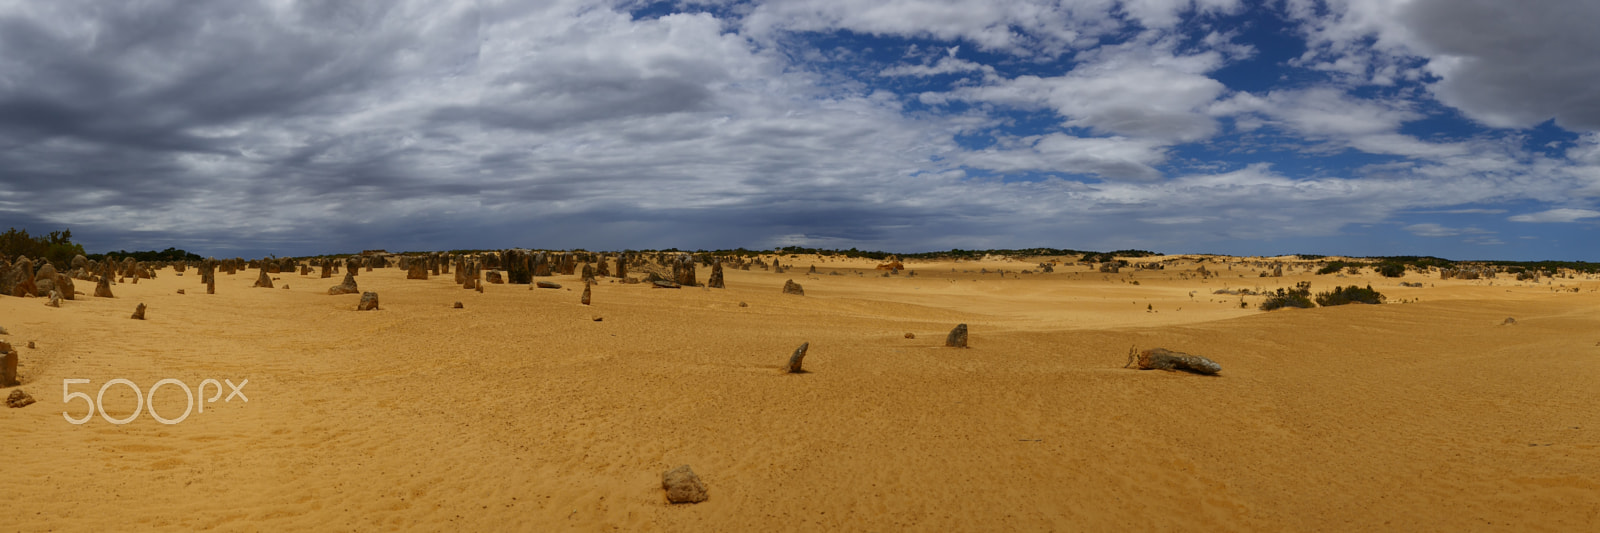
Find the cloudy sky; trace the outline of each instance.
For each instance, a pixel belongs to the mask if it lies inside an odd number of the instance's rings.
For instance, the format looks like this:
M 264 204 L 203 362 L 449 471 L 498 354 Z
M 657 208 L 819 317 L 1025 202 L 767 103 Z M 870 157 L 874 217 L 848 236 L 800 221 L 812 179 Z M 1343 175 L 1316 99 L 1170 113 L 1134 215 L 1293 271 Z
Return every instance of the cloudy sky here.
M 69 226 L 90 251 L 178 247 L 216 256 L 517 247 L 611 249 L 809 246 L 907 251 L 1044 246 L 1083 249 L 1145 248 L 1171 253 L 1435 255 L 1456 259 L 1600 259 L 1600 3 L 1589 0 L 839 0 L 227 1 L 0 0 L 0 224 L 44 232 Z

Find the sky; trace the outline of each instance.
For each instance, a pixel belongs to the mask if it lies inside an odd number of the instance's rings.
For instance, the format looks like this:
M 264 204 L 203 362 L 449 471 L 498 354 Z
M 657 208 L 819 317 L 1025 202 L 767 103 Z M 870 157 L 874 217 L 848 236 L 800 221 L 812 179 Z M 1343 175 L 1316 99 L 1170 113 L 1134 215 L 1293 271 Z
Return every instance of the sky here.
M 1600 260 L 1600 3 L 1592 0 L 1000 0 L 362 1 L 0 0 L 0 225 L 42 233 L 67 227 L 90 252 L 178 248 L 217 257 L 525 247 L 588 250 L 814 247 L 896 251 L 1041 247 L 1224 254 L 1433 255 L 1453 259 Z

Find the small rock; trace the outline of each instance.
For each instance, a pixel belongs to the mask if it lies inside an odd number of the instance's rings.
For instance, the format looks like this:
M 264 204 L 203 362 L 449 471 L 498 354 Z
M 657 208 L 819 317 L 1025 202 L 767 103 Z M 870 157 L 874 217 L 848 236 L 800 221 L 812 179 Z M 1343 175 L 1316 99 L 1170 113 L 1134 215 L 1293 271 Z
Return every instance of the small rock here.
M 803 360 L 807 353 L 809 346 L 809 342 L 804 343 L 793 352 L 789 361 L 788 373 L 803 373 L 802 366 Z
M 739 307 L 748 307 L 748 304 L 745 302 L 739 302 Z
M 12 390 L 6 401 L 7 408 L 20 408 L 37 402 L 28 394 L 20 389 Z
M 594 317 L 592 320 L 595 322 L 599 322 L 603 321 L 603 317 Z
M 674 503 L 699 503 L 708 499 L 708 495 L 704 484 L 688 465 L 682 465 L 664 473 L 662 484 L 669 502 Z
M 27 347 L 30 349 L 36 349 L 36 346 L 34 341 L 29 341 Z
M 379 300 L 378 295 L 374 292 L 363 292 L 357 309 L 358 311 L 375 310 L 379 310 Z
M 176 293 L 182 295 L 185 294 L 185 290 L 183 289 L 178 289 Z
M 908 332 L 904 334 L 904 338 L 909 339 L 914 339 L 915 337 L 914 333 L 910 332 Z
M 1516 325 L 1517 323 L 1516 319 L 1512 317 L 1507 317 L 1502 323 L 1502 325 Z
M 563 287 L 559 284 L 554 282 L 544 281 L 539 281 L 535 283 L 535 288 L 558 289 Z
M 946 342 L 946 347 L 953 347 L 964 348 L 968 347 L 968 329 L 966 324 L 960 324 L 951 331 L 947 337 Z
M 55 290 L 51 290 L 48 299 L 46 303 L 47 306 L 60 308 L 61 296 L 59 292 Z
M 290 288 L 286 283 L 282 288 L 282 289 L 287 290 Z
M 455 301 L 453 305 L 454 310 L 455 309 L 463 309 L 464 307 L 463 303 L 459 301 Z
M 782 290 L 783 294 L 789 294 L 793 295 L 804 296 L 804 292 L 802 286 L 796 283 L 791 279 L 786 282 Z
M 139 320 L 144 320 L 145 316 L 146 304 L 140 303 L 137 307 L 131 318 Z
M 660 288 L 677 289 L 681 287 L 681 285 L 675 282 L 667 280 L 659 280 L 653 282 L 653 288 Z

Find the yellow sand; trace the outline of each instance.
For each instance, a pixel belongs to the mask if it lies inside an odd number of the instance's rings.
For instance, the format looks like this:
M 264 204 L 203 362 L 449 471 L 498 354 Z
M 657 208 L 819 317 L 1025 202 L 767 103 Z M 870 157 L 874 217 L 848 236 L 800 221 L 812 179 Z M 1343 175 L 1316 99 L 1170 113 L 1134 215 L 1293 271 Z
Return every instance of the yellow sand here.
M 338 280 L 279 273 L 277 289 L 254 289 L 255 270 L 218 276 L 217 295 L 206 295 L 195 271 L 115 286 L 115 300 L 82 296 L 55 309 L 36 299 L 0 297 L 0 321 L 21 353 L 22 387 L 40 403 L 0 412 L 2 530 L 233 530 L 1007 531 L 1240 530 L 1283 531 L 1596 531 L 1600 513 L 1600 281 L 1583 279 L 1446 281 L 1410 273 L 1424 288 L 1404 288 L 1387 278 L 1315 276 L 1296 268 L 1283 278 L 1260 278 L 1255 268 L 1205 263 L 1218 277 L 1197 278 L 1192 265 L 1105 275 L 1074 264 L 1051 274 L 978 274 L 979 269 L 1036 270 L 1038 260 L 908 264 L 919 276 L 882 278 L 871 262 L 784 257 L 790 273 L 727 270 L 727 290 L 666 290 L 605 281 L 594 288 L 594 306 L 579 305 L 580 281 L 560 275 L 561 290 L 490 284 L 482 294 L 455 287 L 450 276 L 410 281 L 396 268 L 359 273 L 360 287 L 381 294 L 381 311 L 355 312 L 359 295 L 327 296 Z M 82 400 L 62 404 L 62 379 L 92 379 L 70 390 L 94 396 L 108 379 L 127 378 L 147 391 L 159 379 L 248 381 L 244 400 L 216 401 L 177 425 L 159 425 L 146 410 L 128 425 L 66 422 L 87 412 Z M 1259 312 L 1259 298 L 1211 294 L 1219 288 L 1287 288 L 1304 279 L 1316 290 L 1370 282 L 1397 304 Z M 1224 367 L 1220 377 L 1123 369 L 1129 347 L 1162 347 L 1211 357 Z M 709 487 L 710 500 L 695 505 L 668 505 L 659 484 L 663 470 L 690 464 Z M 154 406 L 167 419 L 184 412 L 184 394 L 172 386 L 161 388 Z M 134 393 L 118 384 L 104 394 L 113 418 L 131 413 Z M 780 372 L 792 349 L 810 341 L 806 375 Z M 958 322 L 970 325 L 971 349 L 943 348 L 944 335 Z M 804 297 L 779 294 L 787 278 L 805 285 Z M 128 318 L 139 302 L 148 304 L 147 321 Z

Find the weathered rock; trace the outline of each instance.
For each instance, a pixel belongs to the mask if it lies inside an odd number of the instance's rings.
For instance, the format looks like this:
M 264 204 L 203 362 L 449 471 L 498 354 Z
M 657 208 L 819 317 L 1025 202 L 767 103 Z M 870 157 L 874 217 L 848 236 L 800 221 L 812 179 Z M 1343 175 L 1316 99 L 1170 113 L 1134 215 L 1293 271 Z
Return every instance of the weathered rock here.
M 459 301 L 455 301 L 453 307 L 455 309 L 463 309 L 464 307 L 463 303 Z
M 1502 323 L 1501 325 L 1515 325 L 1518 323 L 1514 317 L 1507 317 Z
M 131 317 L 132 319 L 141 320 L 145 320 L 146 305 L 142 303 L 139 303 Z
M 19 388 L 11 392 L 7 398 L 6 405 L 9 408 L 21 408 L 37 402 L 28 394 Z
M 61 295 L 59 291 L 53 290 L 49 294 L 48 299 L 46 303 L 47 306 L 60 308 Z
M 904 334 L 904 338 L 909 339 L 914 339 L 915 337 L 914 333 L 910 332 L 908 332 Z
M 539 281 L 535 283 L 535 288 L 552 289 L 559 289 L 563 287 L 558 283 L 546 281 Z
M 9 387 L 19 385 L 17 378 L 18 354 L 7 341 L 0 340 L 0 387 Z
M 273 283 L 271 279 L 267 268 L 262 268 L 258 277 L 253 286 L 260 288 L 274 288 Z
M 1209 375 L 1218 373 L 1221 369 L 1220 365 L 1207 358 L 1159 348 L 1135 353 L 1130 349 L 1129 360 L 1125 367 L 1137 364 L 1138 368 L 1143 370 L 1154 369 L 1170 371 L 1179 370 Z
M 11 296 L 24 297 L 30 297 L 39 295 L 34 279 L 34 270 L 32 261 L 25 257 L 20 257 L 8 272 L 4 273 L 4 279 L 0 281 L 10 289 L 6 292 Z
M 34 275 L 35 289 L 37 295 L 48 295 L 53 291 L 57 290 L 56 282 L 57 272 L 51 263 L 40 261 L 44 263 L 42 264 Z
M 581 296 L 580 303 L 583 305 L 591 305 L 591 285 L 586 283 L 584 290 Z
M 698 503 L 708 500 L 708 494 L 704 484 L 688 465 L 682 465 L 665 472 L 663 476 L 662 486 L 665 491 L 668 501 L 672 503 Z
M 598 258 L 596 269 L 596 277 L 609 277 L 610 273 L 609 262 L 606 257 L 603 255 Z
M 375 310 L 379 310 L 379 300 L 378 295 L 374 292 L 364 292 L 358 305 L 357 311 Z
M 742 302 L 742 301 L 738 303 L 739 307 L 748 307 L 748 305 L 746 302 Z
M 968 331 L 967 324 L 959 324 L 948 334 L 945 346 L 952 347 L 964 348 L 968 347 Z
M 803 360 L 807 353 L 809 346 L 808 341 L 797 348 L 792 354 L 789 360 L 788 369 L 788 373 L 803 373 L 802 366 Z
M 581 273 L 581 279 L 587 283 L 595 281 L 596 277 L 595 269 L 592 265 L 585 263 L 582 268 Z
M 429 272 L 426 263 L 419 259 L 414 258 L 409 263 L 407 277 L 408 280 L 427 280 L 429 276 Z
M 615 277 L 622 278 L 627 278 L 628 270 L 626 255 L 619 255 L 616 259 Z
M 792 279 L 786 282 L 782 290 L 783 294 L 789 294 L 793 295 L 804 296 L 803 287 L 799 284 L 795 283 Z
M 325 259 L 321 262 L 320 269 L 320 278 L 331 278 L 333 267 L 333 261 Z
M 677 289 L 682 286 L 677 283 L 672 281 L 666 280 L 659 280 L 652 282 L 654 288 L 658 288 Z
M 355 279 L 355 269 L 348 269 L 342 283 L 332 287 L 328 291 L 328 295 L 333 295 L 352 294 L 360 292 L 358 285 Z
M 724 276 L 722 262 L 720 261 L 714 261 L 712 265 L 712 272 L 706 286 L 720 289 L 725 288 L 724 281 Z
M 498 271 L 490 271 L 485 274 L 485 279 L 488 283 L 497 284 L 503 284 L 504 280 L 501 273 Z
M 671 266 L 673 277 L 673 281 L 682 286 L 693 286 L 697 285 L 696 267 L 692 256 L 683 253 L 674 259 Z
M 61 293 L 62 299 L 67 300 L 75 300 L 76 291 L 75 290 L 75 284 L 70 276 L 61 274 L 57 274 L 55 284 L 57 290 Z
M 214 294 L 215 283 L 215 279 L 211 278 L 206 281 L 206 294 Z

